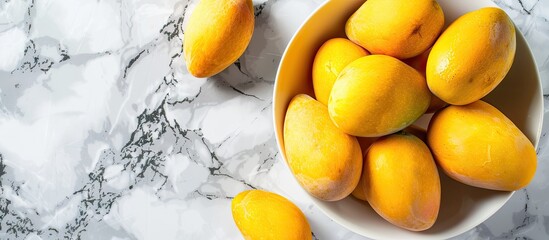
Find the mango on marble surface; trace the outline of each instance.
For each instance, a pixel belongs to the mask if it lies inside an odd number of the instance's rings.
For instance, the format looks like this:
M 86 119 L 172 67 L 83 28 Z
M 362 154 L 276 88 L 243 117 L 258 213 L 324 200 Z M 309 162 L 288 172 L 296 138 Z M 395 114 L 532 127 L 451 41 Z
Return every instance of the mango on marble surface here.
M 253 34 L 255 18 L 253 4 L 251 0 L 201 0 L 195 8 L 188 21 L 184 34 L 184 55 L 188 70 L 193 76 L 202 78 L 212 76 L 220 72 L 232 64 L 243 54 L 249 43 Z
M 309 240 L 312 238 L 310 226 L 301 210 L 291 202 L 285 198 L 277 194 L 261 190 L 250 190 L 239 193 L 232 201 L 231 208 L 234 221 L 240 231 L 245 239 L 254 240 L 277 240 L 281 239 L 294 240 Z

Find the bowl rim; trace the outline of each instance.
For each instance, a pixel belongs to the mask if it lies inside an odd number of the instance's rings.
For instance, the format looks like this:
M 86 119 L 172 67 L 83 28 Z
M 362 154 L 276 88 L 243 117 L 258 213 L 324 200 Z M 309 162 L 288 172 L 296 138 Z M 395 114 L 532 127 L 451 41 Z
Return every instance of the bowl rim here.
M 303 28 L 307 25 L 311 18 L 334 0 L 326 0 L 320 4 L 307 16 L 294 33 L 285 48 L 278 66 L 275 78 L 273 94 L 272 113 L 273 126 L 275 131 L 275 137 L 278 150 L 280 154 L 279 158 L 283 163 L 286 169 L 292 173 L 290 168 L 288 165 L 285 152 L 282 148 L 282 141 L 277 133 L 277 118 L 276 114 L 277 104 L 276 98 L 278 91 L 278 86 L 280 82 L 279 77 L 281 73 L 288 51 Z M 538 117 L 539 121 L 535 135 L 534 144 L 535 149 L 538 149 L 543 128 L 545 103 L 543 97 L 543 87 L 539 73 L 539 68 L 529 43 L 523 33 L 516 25 L 511 17 L 509 16 L 515 27 L 517 41 L 520 37 L 526 45 L 526 53 L 531 60 L 535 69 L 534 76 L 538 85 L 538 93 L 541 98 L 537 100 L 541 103 L 541 110 Z M 334 216 L 325 209 L 317 204 L 316 201 L 322 201 L 317 199 L 316 199 L 299 185 L 295 176 L 291 174 L 293 179 L 299 186 L 300 191 L 303 191 L 310 202 L 325 215 L 336 223 L 348 230 L 361 236 L 370 237 L 362 234 L 358 230 L 353 227 L 341 222 L 339 219 L 340 216 Z M 490 211 L 486 218 L 479 222 L 474 221 L 469 224 L 461 231 L 457 231 L 447 236 L 449 238 L 457 236 L 466 232 L 483 223 L 504 207 L 514 194 L 517 191 L 510 191 L 500 207 Z M 504 10 L 491 0 L 489 0 L 491 7 L 495 7 Z M 282 129 L 284 126 L 284 120 L 282 123 Z M 539 161 L 538 156 L 536 161 Z

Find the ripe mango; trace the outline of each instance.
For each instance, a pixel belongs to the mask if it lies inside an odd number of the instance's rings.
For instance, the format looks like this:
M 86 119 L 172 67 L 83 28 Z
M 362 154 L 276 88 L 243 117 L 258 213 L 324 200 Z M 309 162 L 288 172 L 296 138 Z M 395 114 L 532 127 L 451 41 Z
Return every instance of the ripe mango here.
M 412 125 L 407 127 L 404 131 L 408 133 L 412 134 L 417 137 L 424 142 L 426 142 L 426 130 L 422 128 Z M 366 159 L 366 155 L 370 146 L 379 138 L 364 138 L 360 137 L 356 139 L 359 141 L 364 159 Z M 358 184 L 354 190 L 353 189 L 352 195 L 356 198 L 363 201 L 367 201 L 364 188 L 363 181 L 361 180 Z M 365 178 L 361 176 L 361 179 Z
M 397 59 L 389 56 L 379 55 L 370 55 L 358 59 L 349 64 L 340 74 L 333 87 L 328 105 L 329 113 L 331 118 L 337 127 L 347 134 L 363 137 L 374 137 L 386 135 L 403 129 L 419 118 L 426 110 L 430 102 L 430 94 L 424 78 L 414 69 Z
M 434 45 L 428 58 L 426 73 L 428 86 L 433 93 L 444 101 L 454 105 L 465 105 L 477 101 L 493 90 L 503 79 L 510 69 L 514 59 L 516 48 L 516 38 L 514 25 L 505 12 L 498 8 L 483 8 L 463 15 L 453 22 L 442 34 Z
M 317 198 L 327 201 L 334 201 L 342 199 L 349 195 L 357 185 L 360 177 L 362 166 L 362 156 L 360 147 L 356 138 L 348 135 L 339 130 L 330 119 L 326 106 L 305 94 L 299 94 L 291 100 L 285 117 L 283 137 L 288 164 L 293 174 L 304 189 Z
M 531 180 L 535 173 L 537 164 L 535 148 L 523 133 L 506 116 L 493 106 L 483 101 L 477 101 L 471 104 L 460 106 L 450 106 L 436 113 L 430 123 L 427 136 L 429 145 L 437 162 L 448 176 L 458 181 L 472 186 L 494 190 L 513 191 L 525 187 Z
M 291 202 L 285 198 L 277 194 L 260 190 L 249 190 L 240 193 L 233 199 L 231 205 L 233 218 L 244 239 L 250 239 L 277 240 L 281 239 L 296 240 L 309 240 L 312 238 L 310 226 L 301 210 Z
M 188 70 L 193 76 L 202 78 L 212 76 L 220 72 L 236 61 L 244 52 L 250 42 L 254 28 L 254 12 L 252 0 L 233 0 L 229 1 L 211 0 L 201 0 L 195 8 L 189 19 L 184 34 L 184 55 Z
M 368 202 L 377 213 L 385 219 L 395 225 L 413 231 L 421 231 L 430 228 L 436 220 L 439 212 L 441 195 L 440 180 L 435 162 L 427 145 L 418 138 L 404 131 L 380 138 L 370 146 L 365 158 L 363 172 L 361 181 L 364 187 L 364 194 Z
M 346 33 L 349 39 L 365 48 L 372 54 L 382 54 L 392 56 L 401 59 L 411 58 L 423 52 L 432 46 L 442 29 L 444 24 L 444 13 L 436 0 L 367 0 L 348 20 L 345 27 Z
M 321 46 L 316 55 L 313 64 L 312 80 L 316 99 L 327 106 L 330 93 L 334 83 L 336 81 L 337 77 L 343 68 L 353 61 L 369 54 L 366 50 L 347 39 L 343 38 L 335 38 L 327 41 Z

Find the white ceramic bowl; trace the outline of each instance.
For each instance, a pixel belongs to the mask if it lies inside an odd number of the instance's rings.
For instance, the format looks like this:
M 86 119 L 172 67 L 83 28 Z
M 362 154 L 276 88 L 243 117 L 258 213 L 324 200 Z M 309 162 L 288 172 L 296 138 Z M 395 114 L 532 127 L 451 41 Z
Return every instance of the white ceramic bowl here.
M 331 219 L 354 232 L 364 236 L 376 239 L 436 239 L 449 238 L 462 233 L 478 225 L 490 217 L 504 205 L 513 193 L 487 190 L 467 186 L 449 179 L 440 171 L 442 187 L 441 209 L 437 221 L 431 229 L 421 232 L 411 232 L 392 225 L 380 217 L 369 205 L 350 196 L 338 202 L 325 202 L 310 196 L 312 202 Z M 283 125 L 285 113 L 290 100 L 299 93 L 306 93 L 313 97 L 311 74 L 311 66 L 317 50 L 326 40 L 336 37 L 345 37 L 344 26 L 346 21 L 365 0 L 328 0 L 315 11 L 298 30 L 287 47 L 278 70 L 274 94 L 274 121 L 278 146 L 285 163 L 286 158 L 283 137 Z M 543 112 L 543 101 L 540 81 L 535 62 L 524 38 L 517 28 L 517 47 L 515 61 L 508 75 L 496 89 L 484 99 L 499 109 L 517 125 L 536 146 L 540 137 Z M 488 0 L 438 0 L 445 13 L 446 25 L 465 13 L 479 8 L 496 5 Z M 426 114 L 416 124 L 425 127 L 431 116 Z

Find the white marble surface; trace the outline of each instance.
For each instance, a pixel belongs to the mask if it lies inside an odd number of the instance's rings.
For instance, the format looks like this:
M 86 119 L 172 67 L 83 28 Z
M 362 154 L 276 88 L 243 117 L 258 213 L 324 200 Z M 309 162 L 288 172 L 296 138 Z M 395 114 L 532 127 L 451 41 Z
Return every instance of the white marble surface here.
M 0 239 L 241 239 L 230 214 L 230 199 L 243 189 L 262 188 L 282 194 L 297 204 L 307 216 L 316 239 L 363 239 L 330 220 L 309 202 L 279 158 L 274 138 L 272 118 L 272 93 L 276 69 L 284 49 L 295 30 L 323 0 L 256 0 L 256 29 L 249 48 L 238 62 L 217 76 L 207 79 L 195 79 L 186 71 L 181 48 L 185 19 L 198 0 L 103 0 L 87 1 L 65 0 L 2 0 L 0 7 Z M 547 114 L 540 146 L 538 172 L 528 189 L 517 192 L 503 208 L 487 221 L 455 239 L 549 239 L 549 150 L 546 136 L 549 118 Z M 525 35 L 534 53 L 543 83 L 546 107 L 549 102 L 549 0 L 495 0 L 506 11 Z

